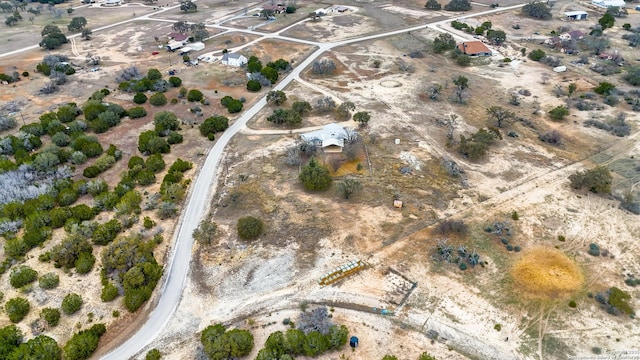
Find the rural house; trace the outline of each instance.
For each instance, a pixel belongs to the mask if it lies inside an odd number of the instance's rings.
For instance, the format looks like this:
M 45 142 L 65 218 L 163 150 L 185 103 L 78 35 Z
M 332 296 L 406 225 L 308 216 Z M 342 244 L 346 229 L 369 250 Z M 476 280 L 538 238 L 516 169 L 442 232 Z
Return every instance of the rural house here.
M 174 40 L 172 41 L 181 42 L 187 40 L 189 37 L 189 35 L 178 33 L 180 32 L 172 32 L 168 34 L 168 38 Z
M 247 64 L 248 60 L 246 57 L 240 54 L 230 53 L 226 53 L 222 56 L 221 61 L 223 65 L 226 65 L 239 67 L 244 65 Z
M 467 42 L 463 42 L 458 44 L 458 48 L 465 54 L 471 56 L 491 56 L 492 54 L 491 50 L 483 43 L 480 41 L 469 41 Z
M 321 147 L 324 152 L 342 152 L 344 146 L 344 142 L 348 137 L 347 131 L 341 126 L 335 123 L 331 123 L 322 127 L 322 129 L 307 133 L 301 134 L 301 138 L 305 141 L 314 143 L 317 146 Z
M 569 41 L 573 40 L 576 41 L 581 39 L 584 38 L 584 34 L 582 31 L 578 30 L 574 30 L 560 35 L 559 38 L 563 41 Z

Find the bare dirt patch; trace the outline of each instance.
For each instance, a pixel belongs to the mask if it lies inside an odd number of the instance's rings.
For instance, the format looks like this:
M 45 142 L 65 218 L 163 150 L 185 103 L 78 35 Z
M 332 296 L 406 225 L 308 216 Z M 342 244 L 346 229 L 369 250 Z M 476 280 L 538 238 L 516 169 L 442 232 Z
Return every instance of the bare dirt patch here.
M 526 252 L 515 264 L 512 269 L 511 273 L 514 279 L 517 291 L 522 291 L 528 296 L 539 299 L 548 299 L 557 300 L 567 298 L 581 289 L 584 284 L 584 277 L 579 267 L 564 254 L 558 250 L 547 248 L 535 248 Z

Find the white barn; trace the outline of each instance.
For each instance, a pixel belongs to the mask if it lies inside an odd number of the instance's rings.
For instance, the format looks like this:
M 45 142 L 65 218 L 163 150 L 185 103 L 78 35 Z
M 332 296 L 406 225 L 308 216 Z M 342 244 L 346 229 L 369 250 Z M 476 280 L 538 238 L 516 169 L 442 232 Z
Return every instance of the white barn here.
M 222 56 L 221 61 L 223 65 L 226 65 L 239 67 L 248 63 L 248 59 L 244 56 L 240 54 L 228 53 L 226 53 Z
M 587 19 L 588 15 L 587 12 L 583 11 L 570 11 L 564 13 L 565 17 L 571 20 L 582 20 Z

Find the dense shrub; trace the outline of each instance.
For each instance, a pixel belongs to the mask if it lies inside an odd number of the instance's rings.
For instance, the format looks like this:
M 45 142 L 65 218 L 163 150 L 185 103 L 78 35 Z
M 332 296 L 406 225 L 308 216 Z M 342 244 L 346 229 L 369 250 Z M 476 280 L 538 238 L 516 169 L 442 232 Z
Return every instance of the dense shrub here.
M 261 235 L 263 227 L 263 223 L 260 219 L 250 216 L 246 216 L 238 219 L 237 226 L 237 231 L 240 238 L 247 240 L 255 239 Z
M 62 302 L 61 307 L 62 310 L 65 314 L 70 315 L 75 313 L 79 311 L 82 306 L 83 301 L 80 295 L 73 293 L 71 293 L 66 295 Z
M 20 322 L 28 313 L 30 309 L 30 305 L 27 299 L 19 297 L 16 297 L 9 300 L 5 303 L 5 310 L 11 322 L 16 323 Z
M 10 284 L 15 288 L 20 288 L 24 286 L 37 280 L 38 276 L 37 272 L 31 268 L 25 265 L 22 265 L 12 269 L 10 276 Z
M 166 96 L 162 93 L 158 92 L 154 94 L 149 98 L 149 103 L 152 105 L 157 106 L 161 106 L 166 105 L 167 101 L 167 100 Z
M 546 20 L 552 18 L 551 9 L 546 3 L 539 1 L 534 1 L 525 5 L 522 9 L 522 13 L 530 17 L 538 19 Z
M 604 166 L 598 166 L 589 170 L 577 172 L 569 176 L 570 183 L 572 188 L 577 189 L 586 188 L 590 191 L 596 193 L 611 193 L 612 176 L 608 168 Z
M 64 353 L 64 360 L 83 360 L 89 358 L 93 353 L 97 349 L 100 337 L 106 332 L 106 327 L 102 324 L 96 324 L 87 330 L 83 330 L 73 335 L 65 345 L 63 349 Z
M 199 127 L 200 133 L 204 136 L 209 136 L 210 134 L 214 134 L 218 132 L 226 130 L 229 126 L 229 122 L 228 118 L 219 115 L 215 115 L 206 119 Z
M 539 49 L 538 49 L 531 51 L 528 55 L 528 56 L 531 60 L 538 61 L 539 61 L 546 56 L 546 54 L 543 50 Z
M 119 294 L 118 288 L 113 283 L 109 282 L 107 282 L 103 287 L 101 293 L 101 300 L 104 302 L 109 302 L 114 300 Z
M 187 96 L 187 100 L 191 102 L 198 102 L 202 100 L 203 100 L 204 97 L 202 92 L 200 90 L 194 89 L 192 89 L 188 91 Z
M 315 191 L 320 191 L 328 189 L 330 187 L 332 180 L 330 173 L 327 167 L 320 164 L 314 156 L 308 164 L 303 167 L 301 172 L 299 178 L 303 185 L 306 190 Z
M 171 76 L 168 80 L 171 85 L 171 86 L 176 87 L 180 87 L 182 83 L 182 81 L 179 77 Z
M 144 132 L 139 135 L 138 149 L 141 153 L 146 154 L 168 153 L 170 150 L 170 146 L 166 140 L 166 139 L 160 137 L 156 132 L 157 131 L 149 130 Z
M 209 326 L 202 331 L 201 338 L 201 344 L 203 345 L 204 351 L 211 360 L 219 360 L 244 357 L 249 354 L 253 348 L 254 342 L 252 334 L 247 330 L 234 329 L 229 331 L 221 324 L 218 324 Z
M 569 113 L 569 109 L 565 106 L 561 105 L 556 107 L 549 111 L 549 115 L 552 120 L 555 121 L 562 121 Z
M 96 260 L 92 253 L 84 252 L 79 255 L 77 261 L 76 259 L 75 265 L 76 271 L 80 274 L 87 274 L 92 270 Z
M 255 80 L 249 80 L 246 85 L 247 90 L 254 92 L 260 91 L 262 87 L 259 81 Z
M 58 325 L 60 317 L 60 312 L 58 309 L 52 308 L 43 308 L 40 313 L 40 318 L 42 318 L 50 327 L 54 327 Z
M 77 234 L 70 234 L 61 241 L 62 242 L 51 249 L 51 257 L 56 267 L 73 268 L 81 253 L 92 253 L 93 248 L 89 242 L 83 237 Z
M 139 104 L 143 104 L 148 100 L 147 96 L 143 93 L 139 93 L 136 93 L 133 98 L 134 103 Z
M 467 11 L 471 10 L 471 5 L 468 0 L 451 0 L 449 3 L 444 6 L 444 10 L 451 11 Z
M 51 289 L 56 288 L 59 284 L 59 277 L 57 274 L 53 273 L 49 273 L 42 275 L 39 279 L 39 286 L 43 289 Z
M 132 107 L 128 112 L 130 118 L 133 119 L 141 118 L 147 115 L 145 108 L 141 107 Z

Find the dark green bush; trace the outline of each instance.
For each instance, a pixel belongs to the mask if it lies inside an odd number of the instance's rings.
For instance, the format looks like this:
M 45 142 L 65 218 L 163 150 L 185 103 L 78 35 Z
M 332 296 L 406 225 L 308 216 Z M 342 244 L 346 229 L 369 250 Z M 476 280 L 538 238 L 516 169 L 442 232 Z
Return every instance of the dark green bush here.
M 112 283 L 108 282 L 103 286 L 101 294 L 101 300 L 104 302 L 109 302 L 114 300 L 119 294 L 118 288 Z
M 143 104 L 148 100 L 147 96 L 143 93 L 139 93 L 136 93 L 133 98 L 134 103 L 139 104 Z
M 87 274 L 92 270 L 96 260 L 92 253 L 84 252 L 79 255 L 77 261 L 76 259 L 75 265 L 76 271 L 80 274 Z
M 61 308 L 64 313 L 68 315 L 74 314 L 79 311 L 82 306 L 83 301 L 79 294 L 71 293 L 66 295 L 62 302 Z
M 167 100 L 166 96 L 162 93 L 158 92 L 154 94 L 149 98 L 149 100 L 150 104 L 156 106 L 162 106 L 167 104 Z
M 43 308 L 40 313 L 40 317 L 47 322 L 48 326 L 53 327 L 57 326 L 59 322 L 60 316 L 60 312 L 58 309 L 52 308 Z
M 130 118 L 133 119 L 141 118 L 146 116 L 147 115 L 147 111 L 142 107 L 132 107 L 128 112 Z
M 239 219 L 237 223 L 237 230 L 239 237 L 246 240 L 250 240 L 259 237 L 262 232 L 263 228 L 263 224 L 261 220 L 251 216 L 247 216 Z
M 89 166 L 83 170 L 83 176 L 87 177 L 88 178 L 94 178 L 100 174 L 101 172 L 99 168 L 95 166 Z
M 10 284 L 15 288 L 20 288 L 24 286 L 37 280 L 38 276 L 37 272 L 31 268 L 25 265 L 22 265 L 12 269 L 10 276 Z
M 28 313 L 30 309 L 30 305 L 28 301 L 24 298 L 16 297 L 9 300 L 5 303 L 5 310 L 11 322 L 16 323 L 20 322 Z
M 53 273 L 49 273 L 42 275 L 39 279 L 39 286 L 43 289 L 51 289 L 56 288 L 59 284 L 59 277 L 57 274 Z

